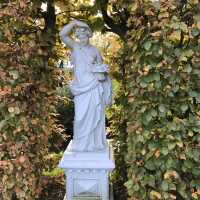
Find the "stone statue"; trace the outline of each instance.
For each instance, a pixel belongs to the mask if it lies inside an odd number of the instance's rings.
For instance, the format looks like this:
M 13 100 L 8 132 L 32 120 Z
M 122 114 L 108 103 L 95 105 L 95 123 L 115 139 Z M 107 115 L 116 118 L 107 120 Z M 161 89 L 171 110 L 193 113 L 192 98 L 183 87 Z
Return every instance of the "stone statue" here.
M 112 86 L 111 81 L 108 75 L 108 66 L 103 63 L 102 58 L 98 49 L 90 44 L 89 40 L 92 36 L 92 32 L 89 26 L 85 23 L 81 21 L 77 20 L 73 20 L 68 24 L 64 26 L 60 32 L 60 36 L 63 42 L 71 49 L 72 55 L 72 63 L 74 67 L 74 78 L 70 85 L 70 89 L 74 97 L 75 110 L 74 125 L 74 135 L 69 147 L 70 151 L 77 152 L 90 152 L 105 151 L 107 147 L 105 124 L 105 106 L 110 105 L 111 103 L 112 90 Z M 70 34 L 74 31 L 76 39 L 77 37 L 78 41 L 71 39 Z

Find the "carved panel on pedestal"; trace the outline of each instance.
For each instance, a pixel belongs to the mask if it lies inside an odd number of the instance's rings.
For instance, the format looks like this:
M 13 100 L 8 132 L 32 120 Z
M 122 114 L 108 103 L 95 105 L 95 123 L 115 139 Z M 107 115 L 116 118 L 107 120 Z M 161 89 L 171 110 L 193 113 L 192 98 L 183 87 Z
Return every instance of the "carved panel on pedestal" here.
M 83 197 L 81 196 L 86 197 L 86 196 L 90 197 L 94 196 L 95 197 L 100 197 L 99 184 L 99 180 L 97 179 L 75 179 L 74 182 L 74 194 L 73 194 L 76 198 L 76 196 Z

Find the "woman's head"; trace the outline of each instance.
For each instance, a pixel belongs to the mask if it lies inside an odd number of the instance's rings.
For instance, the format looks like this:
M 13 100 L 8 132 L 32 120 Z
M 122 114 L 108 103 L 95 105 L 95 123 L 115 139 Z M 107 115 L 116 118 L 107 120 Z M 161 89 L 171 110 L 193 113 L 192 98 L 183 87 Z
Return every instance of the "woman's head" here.
M 75 37 L 76 37 L 81 41 L 79 42 L 83 42 L 84 43 L 89 41 L 89 38 L 91 38 L 93 34 L 92 33 L 91 29 L 88 27 L 90 26 L 86 27 L 81 27 L 79 26 L 75 28 Z

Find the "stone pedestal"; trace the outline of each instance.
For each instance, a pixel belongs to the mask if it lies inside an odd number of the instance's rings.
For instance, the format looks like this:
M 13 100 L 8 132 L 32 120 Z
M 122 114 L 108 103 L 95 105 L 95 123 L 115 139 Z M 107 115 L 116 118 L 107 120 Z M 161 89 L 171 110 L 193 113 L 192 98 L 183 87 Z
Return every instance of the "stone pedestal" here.
M 60 168 L 64 169 L 66 177 L 66 195 L 65 199 L 68 200 L 110 200 L 109 193 L 109 174 L 115 167 L 111 149 L 109 148 L 104 152 L 70 152 L 68 147 L 67 148 L 59 164 Z

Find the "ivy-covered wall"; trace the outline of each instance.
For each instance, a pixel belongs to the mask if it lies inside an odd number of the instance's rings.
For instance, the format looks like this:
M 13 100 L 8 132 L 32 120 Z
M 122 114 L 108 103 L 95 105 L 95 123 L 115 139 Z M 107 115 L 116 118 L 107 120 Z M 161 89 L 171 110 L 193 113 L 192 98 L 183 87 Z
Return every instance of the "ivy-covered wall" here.
M 126 158 L 128 167 L 128 181 L 126 184 L 130 198 L 128 198 L 133 200 L 162 199 L 182 199 L 186 200 L 193 199 L 200 199 L 200 89 L 200 3 L 198 0 L 178 1 L 171 0 L 165 1 L 144 1 L 138 0 L 133 2 L 128 7 L 131 13 L 128 21 L 128 25 L 133 28 L 127 33 L 128 53 L 126 59 L 129 63 L 126 68 L 128 72 L 127 82 L 128 98 L 128 106 L 127 110 L 128 120 L 128 137 L 127 141 L 128 145 L 128 154 Z

